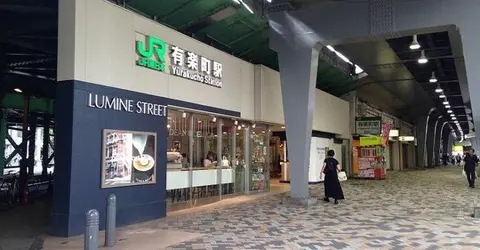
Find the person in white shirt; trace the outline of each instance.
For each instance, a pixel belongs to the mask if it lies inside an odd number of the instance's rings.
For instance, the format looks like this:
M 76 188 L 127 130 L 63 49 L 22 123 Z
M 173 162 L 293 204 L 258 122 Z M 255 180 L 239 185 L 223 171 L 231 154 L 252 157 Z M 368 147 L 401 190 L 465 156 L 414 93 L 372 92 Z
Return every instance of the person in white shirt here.
M 214 156 L 213 152 L 209 151 L 211 152 L 208 152 L 206 157 L 203 162 L 203 167 L 212 167 L 214 163 Z

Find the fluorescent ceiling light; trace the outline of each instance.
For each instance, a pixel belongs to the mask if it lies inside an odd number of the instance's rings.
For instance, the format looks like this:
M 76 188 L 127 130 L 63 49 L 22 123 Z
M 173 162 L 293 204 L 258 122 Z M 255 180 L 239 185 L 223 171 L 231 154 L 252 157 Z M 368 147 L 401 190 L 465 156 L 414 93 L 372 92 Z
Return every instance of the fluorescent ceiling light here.
M 437 88 L 435 90 L 436 93 L 442 93 L 443 91 L 443 89 L 439 86 L 441 85 L 437 85 Z
M 390 129 L 389 136 L 390 137 L 398 137 L 399 135 L 399 130 L 393 129 L 391 131 Z
M 444 99 L 443 105 L 449 105 L 449 103 L 447 99 Z
M 453 120 L 454 120 L 458 119 L 455 117 L 450 118 Z
M 449 113 L 453 113 L 453 111 L 451 110 L 446 111 Z
M 421 48 L 421 46 L 418 41 L 417 35 L 413 35 L 413 39 L 411 44 L 410 47 L 411 50 L 416 50 Z
M 441 94 L 440 93 L 439 98 L 446 98 L 445 94 Z
M 17 88 L 15 88 L 14 91 L 20 93 L 24 92 L 20 89 L 18 88 Z
M 243 0 L 237 0 L 240 1 L 240 2 L 249 12 L 253 14 L 254 12 L 253 11 Z
M 452 113 L 452 114 L 449 115 L 452 117 L 454 117 L 456 115 Z
M 422 50 L 421 53 L 421 55 L 419 59 L 418 58 L 418 63 L 420 64 L 424 64 L 428 62 L 428 59 L 426 58 L 424 50 Z
M 269 3 L 271 3 L 273 1 L 271 0 L 265 0 Z
M 402 136 L 398 137 L 398 140 L 401 141 L 406 142 L 410 141 L 414 141 L 415 139 L 415 137 L 411 136 Z
M 452 107 L 450 105 L 446 105 L 446 106 L 444 107 L 448 109 Z
M 429 80 L 430 83 L 436 83 L 438 81 L 435 75 L 435 72 L 432 72 L 432 75 L 430 79 Z
M 364 72 L 364 70 L 360 67 L 358 65 L 354 64 L 345 56 L 341 53 L 335 50 L 335 49 L 330 45 L 325 46 L 331 51 L 333 52 L 340 58 L 344 61 L 351 65 L 354 65 L 355 67 L 355 74 L 360 74 Z

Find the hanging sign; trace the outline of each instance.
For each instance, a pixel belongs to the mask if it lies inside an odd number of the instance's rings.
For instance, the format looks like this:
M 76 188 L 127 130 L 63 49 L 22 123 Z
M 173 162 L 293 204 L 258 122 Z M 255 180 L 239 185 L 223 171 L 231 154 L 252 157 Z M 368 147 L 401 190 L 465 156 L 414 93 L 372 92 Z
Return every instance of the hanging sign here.
M 151 36 L 145 36 L 145 38 L 138 38 L 135 44 L 137 57 L 136 60 L 136 65 L 158 71 L 168 73 L 172 75 L 201 83 L 216 87 L 221 88 L 223 84 L 222 80 L 223 74 L 223 66 L 221 63 L 196 54 L 195 52 L 189 51 L 174 45 L 168 45 L 161 39 Z
M 382 124 L 382 118 L 380 117 L 357 117 L 356 120 L 356 134 L 365 135 L 379 135 L 381 134 Z
M 374 136 L 370 137 L 360 137 L 360 146 L 362 147 L 373 146 L 382 145 L 382 138 L 378 136 Z

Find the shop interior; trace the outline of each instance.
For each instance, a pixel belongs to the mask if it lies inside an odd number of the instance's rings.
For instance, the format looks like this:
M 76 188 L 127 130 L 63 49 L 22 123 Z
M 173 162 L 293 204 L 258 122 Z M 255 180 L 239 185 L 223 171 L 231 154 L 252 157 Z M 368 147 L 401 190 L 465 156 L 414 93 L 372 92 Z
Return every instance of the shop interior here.
M 167 196 L 168 212 L 206 204 L 234 196 L 248 193 L 265 191 L 269 190 L 269 150 L 267 146 L 270 135 L 269 125 L 255 124 L 229 117 L 224 117 L 216 115 L 189 111 L 169 107 L 167 129 L 168 133 L 167 146 Z

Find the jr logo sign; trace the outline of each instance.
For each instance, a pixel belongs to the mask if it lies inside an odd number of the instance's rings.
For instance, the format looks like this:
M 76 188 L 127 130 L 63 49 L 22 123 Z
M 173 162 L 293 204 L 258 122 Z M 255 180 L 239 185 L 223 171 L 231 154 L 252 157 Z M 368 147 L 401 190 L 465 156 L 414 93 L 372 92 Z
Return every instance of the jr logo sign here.
M 165 71 L 165 53 L 167 49 L 165 42 L 155 37 L 147 36 L 145 43 L 142 41 L 136 41 L 136 50 L 139 58 L 136 62 L 137 65 L 162 72 Z

